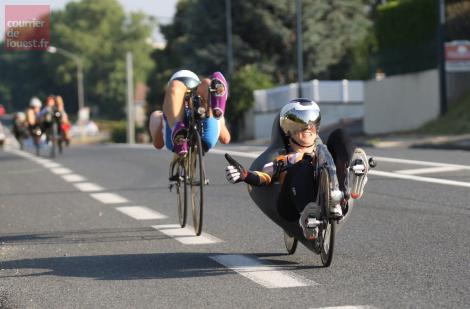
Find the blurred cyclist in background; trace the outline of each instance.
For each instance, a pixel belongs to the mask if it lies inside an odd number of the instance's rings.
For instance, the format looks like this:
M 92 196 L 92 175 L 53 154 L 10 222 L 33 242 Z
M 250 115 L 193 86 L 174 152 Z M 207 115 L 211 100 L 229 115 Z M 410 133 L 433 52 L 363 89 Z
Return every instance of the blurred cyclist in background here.
M 41 110 L 42 104 L 38 97 L 32 97 L 30 101 L 29 107 L 27 108 L 26 113 L 26 119 L 30 132 L 32 132 L 35 128 L 39 127 L 39 113 Z
M 1 103 L 0 106 L 0 117 L 5 115 L 6 114 L 6 110 L 5 108 Z
M 71 125 L 69 120 L 68 115 L 65 110 L 63 98 L 59 95 L 58 94 L 55 98 L 56 108 L 59 113 L 60 113 L 61 117 L 61 128 L 66 145 L 69 145 L 70 141 L 70 133 Z
M 61 136 L 68 145 L 70 141 L 69 136 L 70 124 L 67 113 L 65 112 L 63 100 L 61 96 L 57 96 L 49 95 L 46 100 L 46 104 L 44 108 L 40 112 L 38 115 L 41 125 L 42 130 L 45 131 L 52 127 L 53 122 L 56 121 L 59 123 L 59 131 Z
M 20 145 L 20 149 L 23 149 L 23 140 L 26 139 L 29 135 L 28 124 L 26 120 L 26 114 L 23 112 L 16 112 L 13 118 L 13 125 L 12 130 L 14 135 L 16 139 Z
M 53 114 L 55 110 L 56 105 L 55 98 L 53 95 L 49 95 L 46 99 L 46 103 L 44 107 L 41 110 L 38 115 L 38 117 L 43 129 L 47 128 L 51 125 L 53 118 Z

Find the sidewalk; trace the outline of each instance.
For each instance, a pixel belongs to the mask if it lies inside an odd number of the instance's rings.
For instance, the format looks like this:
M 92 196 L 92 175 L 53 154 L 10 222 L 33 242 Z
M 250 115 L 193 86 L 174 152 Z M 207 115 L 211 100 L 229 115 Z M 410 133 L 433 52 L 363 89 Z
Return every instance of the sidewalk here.
M 71 144 L 73 145 L 90 144 L 100 144 L 106 142 L 108 142 L 110 138 L 110 133 L 108 132 L 99 132 L 98 134 L 94 135 L 73 136 L 72 136 L 71 140 Z

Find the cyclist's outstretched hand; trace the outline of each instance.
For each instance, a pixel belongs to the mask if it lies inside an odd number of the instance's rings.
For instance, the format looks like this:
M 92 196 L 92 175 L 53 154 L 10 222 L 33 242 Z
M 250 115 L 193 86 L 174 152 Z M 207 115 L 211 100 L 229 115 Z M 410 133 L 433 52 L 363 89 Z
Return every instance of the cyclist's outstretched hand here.
M 229 164 L 231 164 L 226 167 L 226 179 L 231 183 L 237 183 L 245 180 L 246 176 L 248 173 L 246 169 L 239 163 L 228 154 L 226 152 L 225 157 Z

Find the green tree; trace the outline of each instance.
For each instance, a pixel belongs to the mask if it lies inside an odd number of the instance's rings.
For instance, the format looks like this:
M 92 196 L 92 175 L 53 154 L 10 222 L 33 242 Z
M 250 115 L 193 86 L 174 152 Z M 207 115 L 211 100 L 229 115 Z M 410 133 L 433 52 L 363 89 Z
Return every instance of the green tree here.
M 53 15 L 54 24 L 53 41 L 57 46 L 72 51 L 83 59 L 86 79 L 87 101 L 92 105 L 98 106 L 103 115 L 116 118 L 123 115 L 126 95 L 125 56 L 127 51 L 131 51 L 134 56 L 134 72 L 136 81 L 145 81 L 148 73 L 152 66 L 150 56 L 152 48 L 146 41 L 151 35 L 154 25 L 154 21 L 142 13 L 133 13 L 127 17 L 117 0 L 105 0 L 99 1 L 83 0 L 79 2 L 70 2 L 63 11 L 60 11 Z M 54 55 L 54 61 L 56 69 L 55 81 L 58 85 L 62 82 L 68 83 L 74 80 L 74 62 L 61 58 Z
M 464 0 L 448 0 L 446 3 L 447 13 L 446 41 L 459 40 L 470 40 L 470 1 Z
M 271 76 L 263 72 L 255 65 L 245 65 L 237 70 L 234 74 L 230 88 L 230 99 L 227 105 L 226 115 L 230 120 L 231 131 L 234 139 L 238 139 L 238 132 L 242 123 L 243 125 L 244 114 L 246 111 L 253 107 L 254 103 L 253 94 L 253 90 L 270 88 L 274 86 Z
M 296 81 L 296 37 L 295 0 L 247 0 L 245 1 L 232 1 L 232 17 L 233 47 L 235 63 L 235 72 L 248 65 L 254 65 L 260 73 L 272 76 L 274 84 L 282 84 Z M 185 68 L 206 76 L 217 69 L 227 73 L 226 60 L 226 38 L 225 1 L 201 0 L 181 0 L 178 4 L 173 24 L 162 27 L 162 31 L 168 43 L 164 50 L 154 53 L 153 58 L 156 64 L 156 70 L 152 73 L 150 83 L 152 90 L 153 103 L 162 102 L 163 88 L 171 73 L 179 68 Z M 353 61 L 345 61 L 353 52 L 353 48 L 365 41 L 371 32 L 367 2 L 362 0 L 303 0 L 303 35 L 304 73 L 305 79 L 320 78 L 344 78 L 354 64 L 361 66 L 360 59 Z M 358 49 L 355 55 L 360 58 L 363 53 Z M 232 100 L 238 100 L 233 95 Z
M 233 46 L 236 63 L 236 68 L 255 63 L 266 73 L 273 74 L 278 82 L 282 83 L 296 81 L 296 30 L 295 1 L 287 0 L 252 0 L 250 1 L 232 1 L 233 23 Z M 369 35 L 370 24 L 366 3 L 361 0 L 335 0 L 326 2 L 321 0 L 303 0 L 303 41 L 306 79 L 323 75 L 328 76 L 328 67 L 341 61 L 348 51 Z M 173 58 L 181 66 L 206 74 L 217 69 L 226 70 L 225 2 L 206 0 L 184 0 L 179 3 L 173 25 L 162 28 L 169 44 L 167 50 L 173 54 Z
M 438 2 L 433 0 L 403 0 L 399 1 L 391 1 L 377 7 L 377 19 L 375 24 L 378 46 L 378 67 L 388 75 L 400 74 L 420 71 L 436 67 L 437 63 L 437 42 L 438 8 Z

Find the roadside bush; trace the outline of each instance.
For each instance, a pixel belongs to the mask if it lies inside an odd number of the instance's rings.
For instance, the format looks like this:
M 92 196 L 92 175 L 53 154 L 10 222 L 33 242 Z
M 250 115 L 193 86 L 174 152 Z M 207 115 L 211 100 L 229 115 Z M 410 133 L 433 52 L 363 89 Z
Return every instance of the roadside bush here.
M 106 131 L 110 132 L 110 138 L 111 142 L 118 143 L 127 143 L 127 121 L 100 121 L 100 131 Z M 148 142 L 148 134 L 146 129 L 142 127 L 135 127 L 135 138 L 136 142 Z
M 430 0 L 403 0 L 401 1 L 390 1 L 385 4 L 379 5 L 377 11 L 376 34 L 378 42 L 378 67 L 388 75 L 401 74 L 411 72 L 415 72 L 437 67 L 437 46 L 436 35 L 438 19 L 438 1 Z
M 114 124 L 111 130 L 111 141 L 115 143 L 125 143 L 126 141 L 127 129 L 127 125 L 125 121 L 119 121 L 118 123 Z
M 243 122 L 244 113 L 254 106 L 254 101 L 253 90 L 270 88 L 274 86 L 273 81 L 271 76 L 263 72 L 254 65 L 246 65 L 236 71 L 230 84 L 230 94 L 229 101 L 227 104 L 227 115 L 228 121 L 231 126 L 232 130 L 233 139 L 238 140 L 238 128 Z

